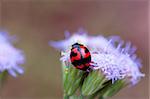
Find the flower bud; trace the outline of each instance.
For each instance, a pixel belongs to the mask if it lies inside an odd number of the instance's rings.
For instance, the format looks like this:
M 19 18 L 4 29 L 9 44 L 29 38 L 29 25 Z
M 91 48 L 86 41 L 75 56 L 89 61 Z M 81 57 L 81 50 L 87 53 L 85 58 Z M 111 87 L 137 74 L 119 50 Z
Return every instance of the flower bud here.
M 63 79 L 64 93 L 69 96 L 73 95 L 80 86 L 80 83 L 81 85 L 83 74 L 86 72 L 77 69 L 75 68 L 70 64 L 63 62 L 62 61 L 62 66 L 63 70 L 62 68 L 63 72 Z
M 87 75 L 87 79 L 86 77 L 83 83 L 82 90 L 82 94 L 86 96 L 94 94 L 95 92 L 103 87 L 103 84 L 106 80 L 103 74 L 98 70 L 93 70 L 95 71 L 90 72 L 88 76 Z

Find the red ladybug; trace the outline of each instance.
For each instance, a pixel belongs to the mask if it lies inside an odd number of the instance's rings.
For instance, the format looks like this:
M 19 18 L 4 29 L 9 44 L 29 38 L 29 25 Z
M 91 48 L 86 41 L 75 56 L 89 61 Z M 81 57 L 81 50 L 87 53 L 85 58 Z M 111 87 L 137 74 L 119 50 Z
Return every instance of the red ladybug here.
M 70 58 L 71 62 L 73 65 L 74 66 L 78 69 L 85 71 L 88 71 L 90 68 L 91 59 L 91 55 L 88 49 L 86 49 L 88 48 L 83 45 L 78 43 L 76 43 L 72 45 L 71 53 L 70 54 Z

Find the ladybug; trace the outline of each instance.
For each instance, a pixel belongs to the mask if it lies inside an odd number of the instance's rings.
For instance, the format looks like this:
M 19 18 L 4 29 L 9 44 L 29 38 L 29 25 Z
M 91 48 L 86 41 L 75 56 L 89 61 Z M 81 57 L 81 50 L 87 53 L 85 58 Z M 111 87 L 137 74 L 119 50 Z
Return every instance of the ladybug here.
M 87 49 L 88 48 L 83 45 L 78 43 L 74 43 L 76 44 L 73 44 L 71 49 L 70 58 L 72 64 L 75 68 L 85 71 L 89 71 L 90 70 L 91 56 L 90 51 Z

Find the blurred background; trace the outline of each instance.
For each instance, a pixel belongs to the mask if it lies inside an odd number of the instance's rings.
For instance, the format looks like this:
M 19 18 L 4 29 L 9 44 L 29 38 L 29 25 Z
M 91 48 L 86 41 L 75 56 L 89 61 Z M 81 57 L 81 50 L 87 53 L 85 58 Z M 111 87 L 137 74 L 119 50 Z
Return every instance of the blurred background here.
M 23 50 L 26 56 L 26 62 L 23 66 L 25 69 L 25 74 L 16 78 L 9 76 L 5 84 L 0 92 L 0 99 L 62 99 L 63 94 L 62 91 L 62 81 L 61 68 L 59 59 L 60 57 L 60 53 L 48 45 L 48 40 L 59 40 L 64 39 L 64 31 L 68 29 L 71 33 L 76 31 L 81 27 L 88 31 L 90 35 L 105 35 L 103 36 L 117 35 L 121 36 L 124 40 L 133 42 L 131 43 L 138 47 L 137 53 L 139 57 L 143 60 L 143 65 L 142 72 L 146 74 L 146 77 L 141 80 L 136 86 L 124 88 L 118 94 L 110 99 L 148 99 L 148 80 L 149 72 L 148 70 L 149 66 L 148 31 L 148 0 L 131 0 L 111 1 L 99 0 L 95 1 L 91 0 L 85 1 L 86 0 L 74 1 L 69 1 L 35 0 L 0 0 L 0 26 L 1 30 L 6 30 L 12 35 L 16 35 L 18 38 L 18 42 L 15 46 Z

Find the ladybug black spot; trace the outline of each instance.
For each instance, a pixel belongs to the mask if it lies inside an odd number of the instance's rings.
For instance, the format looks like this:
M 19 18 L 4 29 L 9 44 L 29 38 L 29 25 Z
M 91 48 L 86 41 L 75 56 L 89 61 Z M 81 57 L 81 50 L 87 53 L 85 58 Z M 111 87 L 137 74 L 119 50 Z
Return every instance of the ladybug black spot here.
M 77 56 L 77 53 L 73 52 L 71 52 L 71 56 Z
M 75 60 L 71 63 L 75 66 L 78 66 L 83 64 L 83 65 L 87 63 L 91 62 L 91 57 L 87 57 L 89 58 L 83 58 L 79 60 Z
M 86 53 L 90 52 L 89 51 L 86 47 L 85 52 Z

